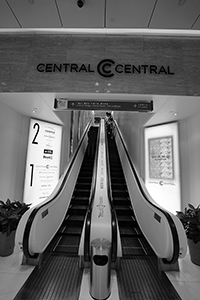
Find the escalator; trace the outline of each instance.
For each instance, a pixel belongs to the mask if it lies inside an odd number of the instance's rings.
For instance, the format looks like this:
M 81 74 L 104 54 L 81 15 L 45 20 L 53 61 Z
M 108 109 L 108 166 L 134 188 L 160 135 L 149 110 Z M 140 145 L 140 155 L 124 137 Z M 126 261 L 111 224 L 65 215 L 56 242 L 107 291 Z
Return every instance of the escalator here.
M 78 256 L 78 251 L 80 239 L 84 222 L 84 221 L 89 203 L 90 192 L 92 180 L 93 172 L 94 161 L 94 157 L 89 157 L 86 152 L 80 171 L 75 187 L 70 204 L 69 208 L 66 215 L 65 219 L 59 232 L 60 237 L 53 250 L 55 252 L 74 253 Z
M 130 199 L 121 163 L 114 137 L 113 139 L 108 137 L 108 148 L 110 168 L 111 187 L 112 193 L 113 204 L 116 211 L 118 222 L 122 247 L 121 268 L 117 272 L 119 295 L 121 300 L 131 299 L 144 300 L 167 300 L 171 299 L 182 300 L 163 271 L 159 271 L 157 257 L 142 233 L 135 217 L 132 205 Z
M 23 286 L 14 299 L 15 300 L 44 300 L 62 300 L 66 299 L 77 300 L 79 296 L 83 270 L 78 267 L 79 258 L 78 251 L 81 234 L 87 209 L 89 202 L 93 173 L 95 155 L 92 157 L 88 155 L 86 150 L 71 200 L 70 204 L 63 222 L 60 228 L 43 255 L 42 265 L 36 267 Z M 98 127 L 94 127 L 97 136 L 98 131 Z

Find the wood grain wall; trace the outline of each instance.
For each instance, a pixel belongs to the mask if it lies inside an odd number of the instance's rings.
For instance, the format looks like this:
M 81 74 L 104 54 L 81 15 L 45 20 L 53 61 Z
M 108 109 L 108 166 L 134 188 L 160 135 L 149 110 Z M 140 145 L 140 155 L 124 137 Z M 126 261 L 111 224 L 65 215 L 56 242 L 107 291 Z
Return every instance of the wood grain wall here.
M 76 35 L 12 34 L 8 35 L 2 34 L 0 37 L 0 92 L 82 92 L 93 93 L 98 89 L 100 93 L 105 93 L 108 89 L 112 93 L 152 94 L 169 95 L 200 95 L 200 39 L 196 37 L 124 36 Z M 159 74 L 116 74 L 111 78 L 105 78 L 99 75 L 96 69 L 97 64 L 104 59 L 112 59 L 118 64 L 144 65 L 169 66 L 174 75 Z M 41 73 L 36 70 L 38 63 L 54 63 L 59 64 L 63 63 L 90 64 L 95 72 L 53 72 Z M 98 82 L 99 86 L 94 85 Z

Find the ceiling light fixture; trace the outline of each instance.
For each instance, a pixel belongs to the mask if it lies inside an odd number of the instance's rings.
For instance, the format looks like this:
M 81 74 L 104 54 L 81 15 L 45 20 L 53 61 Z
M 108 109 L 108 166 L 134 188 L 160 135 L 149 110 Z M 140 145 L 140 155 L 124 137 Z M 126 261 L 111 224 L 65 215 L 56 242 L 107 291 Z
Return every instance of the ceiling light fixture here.
M 184 5 L 186 2 L 186 0 L 179 0 L 178 3 L 178 5 Z
M 81 8 L 84 6 L 84 2 L 86 1 L 82 0 L 78 0 L 77 3 L 78 7 Z
M 35 113 L 37 113 L 37 108 L 33 108 L 32 112 Z

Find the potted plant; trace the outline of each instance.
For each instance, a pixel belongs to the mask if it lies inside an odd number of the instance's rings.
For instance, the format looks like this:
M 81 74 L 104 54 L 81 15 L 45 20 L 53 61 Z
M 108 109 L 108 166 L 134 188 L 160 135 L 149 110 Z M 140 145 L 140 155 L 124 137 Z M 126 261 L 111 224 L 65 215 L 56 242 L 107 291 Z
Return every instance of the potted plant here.
M 184 212 L 178 211 L 176 212 L 178 217 L 183 225 L 187 238 L 190 256 L 192 262 L 198 265 L 200 265 L 200 205 L 199 205 L 195 208 L 192 204 L 188 204 L 188 208 L 185 208 Z
M 22 216 L 29 208 L 30 204 L 21 203 L 20 201 L 15 201 L 11 202 L 8 198 L 6 202 L 1 201 L 0 199 L 0 256 L 7 256 L 12 254 L 14 249 L 14 244 L 15 232 L 19 222 Z

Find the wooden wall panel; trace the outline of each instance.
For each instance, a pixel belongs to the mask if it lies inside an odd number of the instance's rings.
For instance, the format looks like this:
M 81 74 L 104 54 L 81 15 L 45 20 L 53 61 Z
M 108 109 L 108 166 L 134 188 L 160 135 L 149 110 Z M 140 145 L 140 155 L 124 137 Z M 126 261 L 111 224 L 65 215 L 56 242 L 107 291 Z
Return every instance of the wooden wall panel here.
M 0 35 L 0 92 L 75 92 L 94 93 L 97 89 L 102 93 L 106 93 L 108 90 L 113 93 L 153 94 L 172 95 L 200 95 L 200 39 L 196 37 L 124 36 L 75 35 L 33 34 L 12 34 L 8 35 Z M 104 59 L 112 59 L 116 64 L 125 65 L 154 65 L 159 68 L 169 66 L 171 74 L 166 75 L 163 71 L 161 74 L 123 74 L 116 74 L 115 72 L 113 77 L 109 78 L 102 77 L 97 71 L 97 64 Z M 61 72 L 51 73 L 53 72 L 42 73 L 38 72 L 36 68 L 39 63 L 54 63 L 58 64 L 65 63 L 70 63 L 90 65 L 92 72 Z M 113 66 L 109 69 L 113 72 Z M 120 66 L 118 70 L 123 70 Z

